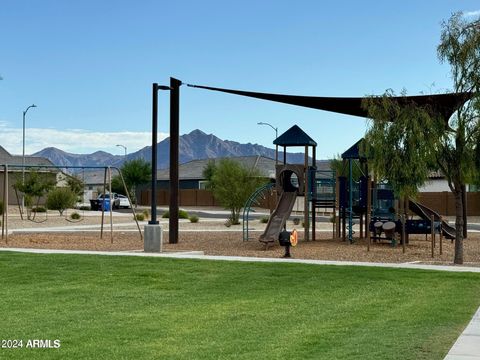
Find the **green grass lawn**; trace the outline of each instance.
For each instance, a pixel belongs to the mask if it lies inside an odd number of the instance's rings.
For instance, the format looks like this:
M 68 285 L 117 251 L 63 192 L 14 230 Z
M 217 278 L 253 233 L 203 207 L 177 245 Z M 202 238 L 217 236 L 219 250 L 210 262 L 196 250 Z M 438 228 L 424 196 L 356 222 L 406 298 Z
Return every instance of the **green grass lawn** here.
M 41 255 L 0 252 L 0 339 L 22 339 L 25 345 L 28 339 L 61 339 L 60 349 L 0 349 L 0 358 L 47 359 L 286 359 L 442 359 L 480 304 L 480 275 L 476 274 L 375 268 L 202 261 L 149 258 L 72 255 Z

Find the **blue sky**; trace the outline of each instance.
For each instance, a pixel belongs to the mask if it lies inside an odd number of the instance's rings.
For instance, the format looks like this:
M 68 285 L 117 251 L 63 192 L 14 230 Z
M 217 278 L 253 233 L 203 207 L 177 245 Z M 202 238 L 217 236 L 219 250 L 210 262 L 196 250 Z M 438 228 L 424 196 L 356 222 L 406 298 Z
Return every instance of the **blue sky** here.
M 439 64 L 436 54 L 440 33 L 440 23 L 456 11 L 468 13 L 472 18 L 480 15 L 479 1 L 444 0 L 362 1 L 288 1 L 276 0 L 208 1 L 123 1 L 1 0 L 0 5 L 0 117 L 0 144 L 13 154 L 22 152 L 22 111 L 33 102 L 38 106 L 27 113 L 26 152 L 31 153 L 48 146 L 55 146 L 70 152 L 89 153 L 100 149 L 121 155 L 124 151 L 115 144 L 126 145 L 129 153 L 151 144 L 151 83 L 168 84 L 170 75 L 188 83 L 255 91 L 318 96 L 359 96 L 382 93 L 390 87 L 398 92 L 404 88 L 411 94 L 444 92 L 451 87 L 448 66 Z M 364 119 L 202 90 L 181 87 L 181 133 L 187 133 L 197 128 L 229 140 L 256 143 L 272 147 L 274 132 L 269 127 L 256 125 L 260 120 L 277 126 L 280 134 L 296 123 L 319 143 L 317 157 L 326 158 L 343 151 L 364 135 L 367 124 Z M 159 92 L 159 123 L 160 139 L 168 133 L 168 92 Z

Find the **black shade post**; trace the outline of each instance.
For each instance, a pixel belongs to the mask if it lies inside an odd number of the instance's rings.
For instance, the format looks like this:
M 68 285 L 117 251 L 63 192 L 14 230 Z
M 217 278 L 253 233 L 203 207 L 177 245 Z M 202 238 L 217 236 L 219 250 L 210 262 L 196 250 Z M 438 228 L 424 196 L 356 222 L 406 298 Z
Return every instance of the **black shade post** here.
M 158 84 L 153 82 L 152 87 L 152 144 L 151 163 L 152 168 L 151 199 L 151 218 L 148 224 L 158 224 L 157 217 L 156 195 L 157 193 L 157 143 L 158 121 Z
M 170 78 L 170 148 L 170 192 L 169 215 L 169 243 L 174 244 L 178 243 L 179 204 L 179 98 L 181 81 L 174 78 Z

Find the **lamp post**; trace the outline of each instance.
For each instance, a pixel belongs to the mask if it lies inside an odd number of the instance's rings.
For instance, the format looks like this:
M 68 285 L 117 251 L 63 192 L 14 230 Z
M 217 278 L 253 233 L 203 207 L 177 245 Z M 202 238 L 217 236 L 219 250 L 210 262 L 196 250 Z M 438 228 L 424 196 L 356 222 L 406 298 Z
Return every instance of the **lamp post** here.
M 144 250 L 147 252 L 156 252 L 161 251 L 162 245 L 161 229 L 157 220 L 156 198 L 157 190 L 157 156 L 158 110 L 158 90 L 171 90 L 170 86 L 159 85 L 153 82 L 152 87 L 152 139 L 151 162 L 152 169 L 151 184 L 151 218 L 147 225 L 145 225 Z
M 29 106 L 23 111 L 23 135 L 22 140 L 23 138 L 22 155 L 22 185 L 24 185 L 25 181 L 25 121 L 26 115 L 29 109 L 31 108 L 38 107 L 34 104 L 33 104 Z M 22 214 L 24 210 L 24 194 L 22 197 Z
M 116 146 L 118 147 L 122 147 L 124 149 L 124 153 L 125 159 L 126 161 L 127 153 L 127 147 L 121 144 L 117 144 Z
M 279 138 L 278 137 L 278 128 L 268 123 L 264 122 L 259 122 L 256 124 L 261 125 L 266 125 L 272 128 L 275 132 L 275 139 Z M 277 164 L 278 162 L 278 145 L 276 145 L 276 155 L 275 160 Z

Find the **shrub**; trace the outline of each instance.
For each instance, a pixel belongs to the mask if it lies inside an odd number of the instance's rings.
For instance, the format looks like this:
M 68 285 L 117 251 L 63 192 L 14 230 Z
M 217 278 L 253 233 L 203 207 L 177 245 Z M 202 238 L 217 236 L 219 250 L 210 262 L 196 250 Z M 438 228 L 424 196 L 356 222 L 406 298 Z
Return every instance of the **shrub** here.
M 4 209 L 4 205 L 3 201 L 0 201 L 0 215 L 3 215 Z
M 135 217 L 136 220 L 139 221 L 144 221 L 145 219 L 145 217 L 143 213 L 139 213 L 141 214 L 136 214 Z
M 265 217 L 260 218 L 260 223 L 268 223 L 269 219 L 269 217 L 267 216 L 263 216 Z
M 46 207 L 53 210 L 58 210 L 61 216 L 63 213 L 67 208 L 73 208 L 77 200 L 76 194 L 69 188 L 65 188 L 59 187 L 60 188 L 55 188 L 48 193 Z
M 142 215 L 143 213 L 145 219 L 148 219 L 150 216 L 149 210 L 148 209 L 144 209 L 142 212 Z
M 80 210 L 84 211 L 84 210 L 88 211 L 91 210 L 91 207 L 87 205 L 82 205 L 84 206 L 80 206 L 79 209 Z
M 294 218 L 293 221 L 294 225 L 299 225 L 300 223 L 300 219 L 298 218 Z
M 47 209 L 46 208 L 41 206 L 38 206 L 33 208 L 32 207 L 31 212 L 38 213 L 43 213 L 47 212 Z
M 79 220 L 81 217 L 79 213 L 75 212 L 73 212 L 70 216 L 71 219 L 74 220 Z
M 191 223 L 197 223 L 199 221 L 199 217 L 196 215 L 191 215 L 190 218 L 189 217 Z
M 189 219 L 189 217 L 188 213 L 184 210 L 179 209 L 179 219 Z M 167 210 L 162 216 L 162 218 L 169 218 L 169 211 Z

